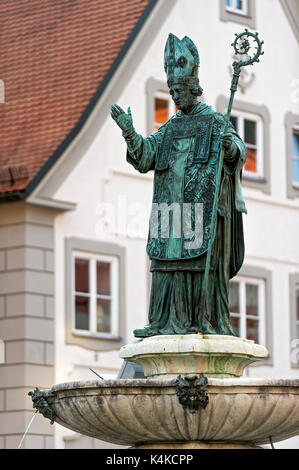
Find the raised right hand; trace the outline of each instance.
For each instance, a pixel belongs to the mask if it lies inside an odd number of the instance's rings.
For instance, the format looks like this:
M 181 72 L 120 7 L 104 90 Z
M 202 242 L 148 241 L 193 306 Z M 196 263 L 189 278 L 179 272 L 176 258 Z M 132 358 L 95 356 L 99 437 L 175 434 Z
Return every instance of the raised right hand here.
M 133 121 L 130 107 L 128 108 L 127 113 L 119 106 L 115 104 L 116 105 L 111 105 L 111 116 L 122 130 L 123 131 L 129 131 L 134 128 L 133 127 Z

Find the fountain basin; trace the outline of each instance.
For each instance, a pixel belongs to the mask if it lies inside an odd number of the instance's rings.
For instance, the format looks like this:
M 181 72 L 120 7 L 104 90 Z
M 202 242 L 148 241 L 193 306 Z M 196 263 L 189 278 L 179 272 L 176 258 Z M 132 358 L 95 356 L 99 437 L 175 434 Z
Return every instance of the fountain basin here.
M 114 380 L 75 382 L 60 384 L 43 393 L 46 400 L 56 415 L 56 422 L 79 433 L 105 441 L 121 445 L 143 448 L 159 446 L 163 443 L 164 448 L 192 445 L 194 449 L 207 445 L 239 446 L 243 448 L 269 443 L 270 435 L 274 443 L 299 434 L 299 380 L 229 379 L 209 379 L 208 386 L 209 402 L 207 407 L 193 414 L 182 407 L 176 394 L 176 385 L 174 380 L 135 379 L 131 380 L 118 379 Z

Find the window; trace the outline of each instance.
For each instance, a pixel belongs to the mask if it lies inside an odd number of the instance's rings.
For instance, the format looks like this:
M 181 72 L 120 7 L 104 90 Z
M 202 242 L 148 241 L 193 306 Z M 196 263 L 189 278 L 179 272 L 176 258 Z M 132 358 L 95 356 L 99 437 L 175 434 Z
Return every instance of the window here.
M 299 116 L 292 113 L 287 113 L 286 117 L 285 117 L 287 157 L 287 194 L 288 198 L 294 199 L 299 197 Z
M 293 184 L 294 186 L 299 188 L 299 129 L 297 130 L 293 130 L 292 137 L 292 156 L 293 180 Z
M 65 240 L 66 260 L 65 278 L 66 294 L 65 308 L 66 312 L 66 344 L 80 346 L 90 350 L 99 351 L 118 349 L 126 343 L 126 291 L 125 284 L 126 280 L 125 267 L 125 248 L 113 243 L 109 243 L 96 240 L 82 239 L 72 237 Z
M 255 189 L 260 190 L 267 194 L 271 194 L 270 167 L 270 112 L 265 106 L 261 106 L 237 100 L 235 100 L 231 120 L 233 125 L 240 136 L 245 143 L 247 148 L 247 157 L 243 173 L 243 186 Z M 218 112 L 226 115 L 229 99 L 222 95 L 217 98 L 216 108 Z
M 220 0 L 220 19 L 225 22 L 229 21 L 237 23 L 248 26 L 255 29 L 256 6 L 255 4 L 256 0 Z
M 103 336 L 107 335 L 118 336 L 118 314 L 117 309 L 118 301 L 117 297 L 118 287 L 118 261 L 116 257 L 73 252 L 73 284 L 74 328 L 76 332 Z
M 146 91 L 147 101 L 146 105 L 147 111 L 147 136 L 158 130 L 170 117 L 176 113 L 176 108 L 174 103 L 170 96 L 168 87 L 166 82 L 158 81 L 153 78 L 148 78 L 146 85 Z
M 299 284 L 297 284 L 296 287 L 296 338 L 299 339 Z
M 299 25 L 298 4 L 298 0 L 280 0 L 280 3 L 289 22 L 290 26 L 292 29 L 295 35 L 298 42 L 299 42 Z
M 231 317 L 231 323 L 237 336 L 252 340 L 259 344 L 265 345 L 266 341 L 265 336 L 265 281 L 262 279 L 241 278 L 235 280 L 230 283 L 229 296 L 229 302 Z
M 160 92 L 156 92 L 154 99 L 154 130 L 155 132 L 173 115 L 177 112 L 175 105 L 169 94 L 164 93 Z
M 299 368 L 299 273 L 290 274 L 290 343 L 291 349 L 290 347 L 291 368 Z
M 226 0 L 226 9 L 229 11 L 240 14 L 247 15 L 248 13 L 248 4 L 247 0 Z
M 263 124 L 261 118 L 257 116 L 243 114 L 233 111 L 231 120 L 235 129 L 244 142 L 247 148 L 247 157 L 243 172 L 244 177 L 255 177 L 264 178 L 263 152 Z

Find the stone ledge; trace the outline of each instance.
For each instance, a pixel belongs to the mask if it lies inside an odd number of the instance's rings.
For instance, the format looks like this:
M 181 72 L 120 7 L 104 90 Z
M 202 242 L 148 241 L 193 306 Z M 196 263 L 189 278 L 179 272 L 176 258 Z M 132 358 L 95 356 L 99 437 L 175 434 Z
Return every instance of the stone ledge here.
M 125 360 L 137 363 L 142 367 L 146 376 L 150 378 L 175 378 L 179 375 L 197 375 L 203 372 L 207 377 L 224 378 L 242 377 L 245 367 L 257 361 L 266 359 L 268 355 L 266 348 L 249 340 L 229 336 L 211 335 L 199 335 L 188 335 L 156 336 L 137 341 L 121 348 L 119 356 Z

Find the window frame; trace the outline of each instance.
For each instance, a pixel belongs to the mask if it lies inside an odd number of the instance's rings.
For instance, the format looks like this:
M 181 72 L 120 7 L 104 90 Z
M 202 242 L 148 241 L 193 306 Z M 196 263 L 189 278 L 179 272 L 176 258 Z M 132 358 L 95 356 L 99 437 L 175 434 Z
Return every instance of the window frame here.
M 263 177 L 259 177 L 247 172 L 243 174 L 242 186 L 258 190 L 259 190 L 269 195 L 271 194 L 271 182 L 270 178 L 271 174 L 270 143 L 270 122 L 271 124 L 270 112 L 266 106 L 249 103 L 237 100 L 235 99 L 232 114 L 239 112 L 246 114 L 252 117 L 256 116 L 260 118 L 262 123 L 262 142 L 263 146 L 262 150 L 263 164 Z M 220 95 L 216 101 L 216 107 L 217 111 L 223 114 L 226 114 L 227 107 L 230 99 L 223 95 Z
M 296 297 L 297 293 L 297 289 L 299 285 L 299 273 L 291 273 L 289 277 L 290 301 L 290 342 L 291 346 L 290 351 L 290 364 L 292 369 L 299 369 L 299 363 L 294 363 L 292 360 L 292 343 L 297 340 L 298 342 L 297 333 L 297 326 L 298 322 L 297 317 L 297 299 Z M 298 348 L 299 344 L 297 344 L 294 346 Z
M 299 125 L 295 125 L 292 130 L 292 139 L 294 134 L 298 136 L 299 139 Z M 294 175 L 292 170 L 292 185 L 296 190 L 298 189 L 299 191 L 299 180 L 298 182 L 294 181 Z M 293 144 L 292 147 L 292 164 L 293 166 L 293 161 L 294 159 L 299 161 L 299 155 L 297 155 L 295 156 L 293 152 Z
M 168 115 L 169 115 L 168 119 L 173 115 L 176 113 L 176 107 L 169 93 L 169 91 L 164 91 L 156 90 L 154 93 L 153 97 L 154 103 L 156 98 L 167 101 L 168 103 Z M 154 117 L 152 131 L 153 133 L 156 126 L 157 125 L 161 126 L 164 124 L 162 123 L 157 123 L 155 120 L 155 107 L 154 109 Z
M 155 119 L 155 97 L 159 97 L 160 93 L 164 100 L 164 96 L 168 94 L 168 95 L 171 100 L 168 87 L 166 82 L 160 81 L 155 79 L 151 77 L 147 80 L 146 85 L 146 133 L 148 136 L 152 134 L 154 129 Z
M 226 22 L 233 22 L 241 24 L 252 28 L 256 28 L 256 0 L 246 0 L 247 8 L 246 12 L 239 9 L 232 8 L 226 5 L 226 0 L 220 0 L 220 20 Z
M 280 0 L 280 3 L 288 20 L 296 38 L 299 43 L 299 27 L 297 18 L 293 7 L 290 5 L 288 0 Z
M 72 317 L 73 333 L 76 335 L 80 335 L 89 337 L 106 338 L 119 338 L 119 316 L 118 309 L 119 301 L 118 297 L 119 281 L 119 267 L 118 258 L 101 254 L 90 253 L 77 250 L 72 250 Z M 111 266 L 110 276 L 111 290 L 110 301 L 111 299 L 111 330 L 109 333 L 105 332 L 98 332 L 96 329 L 96 300 L 101 297 L 96 291 L 96 265 L 97 261 L 108 262 Z M 85 259 L 89 261 L 89 292 L 88 294 L 75 291 L 75 262 L 76 258 L 81 259 Z M 87 297 L 90 299 L 89 306 L 89 330 L 76 329 L 75 325 L 76 320 L 75 301 L 76 296 Z
M 265 347 L 267 348 L 269 355 L 267 359 L 254 363 L 249 366 L 251 368 L 258 367 L 273 366 L 273 333 L 272 294 L 272 272 L 262 267 L 251 265 L 244 264 L 236 277 L 231 280 L 232 281 L 240 277 L 243 278 L 247 278 L 251 280 L 256 279 L 263 279 L 265 282 L 265 327 L 264 331 L 265 339 Z
M 231 317 L 240 319 L 240 337 L 247 338 L 247 319 L 259 320 L 258 321 L 259 328 L 258 333 L 259 338 L 257 344 L 266 345 L 266 298 L 265 300 L 266 283 L 265 279 L 261 278 L 252 278 L 244 276 L 236 276 L 230 283 L 238 283 L 239 291 L 240 313 L 230 312 Z M 258 286 L 258 308 L 259 314 L 258 316 L 248 315 L 246 313 L 246 285 L 254 285 Z
M 299 186 L 293 180 L 293 143 L 292 138 L 294 130 L 299 132 L 299 115 L 294 114 L 290 112 L 286 114 L 285 119 L 286 144 L 286 152 L 287 160 L 286 164 L 287 168 L 287 197 L 290 199 L 294 199 L 299 198 Z
M 257 142 L 256 146 L 257 150 L 257 173 L 247 172 L 244 167 L 243 172 L 243 177 L 247 179 L 259 180 L 264 179 L 264 145 L 263 126 L 264 126 L 262 118 L 257 114 L 255 114 L 233 109 L 232 112 L 232 116 L 237 118 L 238 122 L 238 133 L 245 144 L 245 128 L 244 124 L 245 120 L 248 120 L 256 122 L 257 138 Z M 252 144 L 246 144 L 248 147 Z
M 299 296 L 298 294 L 297 296 L 297 291 L 299 295 L 299 281 L 296 283 L 295 291 L 296 299 L 296 313 L 295 322 L 296 332 L 298 331 L 299 325 L 299 312 L 297 310 L 297 297 L 299 297 Z M 296 334 L 297 336 L 297 333 Z
M 240 9 L 235 6 L 232 6 L 225 5 L 227 11 L 230 12 L 237 14 L 248 16 L 249 8 L 249 3 L 248 5 L 249 0 L 241 0 L 244 2 L 244 6 L 246 6 L 242 9 Z M 236 5 L 237 1 L 238 0 L 230 0 L 231 3 L 235 3 L 233 4 Z
M 65 239 L 65 340 L 66 344 L 80 346 L 86 349 L 97 351 L 104 351 L 118 349 L 126 343 L 126 251 L 125 247 L 112 243 L 95 240 L 72 237 Z M 102 260 L 116 257 L 118 265 L 118 277 L 116 298 L 117 306 L 117 314 L 114 318 L 113 334 L 102 332 L 92 332 L 85 330 L 75 329 L 74 316 L 74 253 L 80 253 L 81 257 L 83 256 L 87 257 L 91 256 Z

